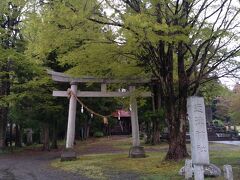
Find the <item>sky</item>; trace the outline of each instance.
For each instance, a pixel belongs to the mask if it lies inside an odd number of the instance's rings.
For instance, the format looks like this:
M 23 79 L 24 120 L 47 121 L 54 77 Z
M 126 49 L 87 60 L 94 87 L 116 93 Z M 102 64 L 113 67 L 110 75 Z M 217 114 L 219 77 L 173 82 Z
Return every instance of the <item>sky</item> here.
M 236 83 L 240 83 L 240 79 L 227 77 L 223 77 L 225 78 L 220 78 L 221 83 L 230 89 L 233 90 L 234 87 Z

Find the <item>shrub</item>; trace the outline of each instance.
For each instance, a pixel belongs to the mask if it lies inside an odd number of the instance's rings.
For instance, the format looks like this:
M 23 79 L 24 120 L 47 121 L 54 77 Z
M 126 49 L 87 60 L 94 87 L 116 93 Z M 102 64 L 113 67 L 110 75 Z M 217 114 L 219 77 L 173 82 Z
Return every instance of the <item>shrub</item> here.
M 99 131 L 95 131 L 97 132 L 94 132 L 93 136 L 96 137 L 103 137 L 104 136 L 103 132 Z

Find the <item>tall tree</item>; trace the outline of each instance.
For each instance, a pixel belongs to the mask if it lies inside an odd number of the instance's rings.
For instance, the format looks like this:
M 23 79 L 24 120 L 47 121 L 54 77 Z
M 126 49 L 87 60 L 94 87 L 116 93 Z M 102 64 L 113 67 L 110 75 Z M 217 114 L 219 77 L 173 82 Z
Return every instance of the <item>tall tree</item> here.
M 13 0 L 13 1 L 4 0 L 0 2 L 0 52 L 1 50 L 0 65 L 1 72 L 0 77 L 0 109 L 0 149 L 6 145 L 6 126 L 8 122 L 9 103 L 6 99 L 9 94 L 10 96 L 11 87 L 13 80 L 13 75 L 14 69 L 19 62 L 22 56 L 21 56 L 20 52 L 23 52 L 22 39 L 20 32 L 19 26 L 21 21 L 22 13 L 23 8 L 26 2 L 26 1 L 22 0 L 18 1 Z
M 240 50 L 240 46 L 237 40 L 239 37 L 239 15 L 240 7 L 236 8 L 236 4 L 231 0 L 217 1 L 219 0 L 205 0 L 199 1 L 191 0 L 148 0 L 144 1 L 138 0 L 133 0 L 111 1 L 106 0 L 101 2 L 115 12 L 110 16 L 105 16 L 97 11 L 88 19 L 94 22 L 112 27 L 118 27 L 119 36 L 122 40 L 123 54 L 130 56 L 138 60 L 137 64 L 145 67 L 160 84 L 160 90 L 163 97 L 163 102 L 165 107 L 169 133 L 169 148 L 166 159 L 181 159 L 188 156 L 185 137 L 186 131 L 186 100 L 189 95 L 196 95 L 201 84 L 220 77 L 233 73 L 239 69 L 239 63 L 235 58 Z
M 102 26 L 90 21 L 86 18 L 94 6 L 96 1 L 94 0 L 84 2 L 82 1 L 73 0 L 71 1 L 51 1 L 51 3 L 43 3 L 35 13 L 31 13 L 26 19 L 24 34 L 28 42 L 28 48 L 26 53 L 29 58 L 38 62 L 46 68 L 50 68 L 60 72 L 69 70 L 76 75 L 86 74 L 84 75 L 93 74 L 104 75 L 109 74 L 107 66 L 105 70 L 101 65 L 104 61 L 108 61 L 111 59 L 103 59 L 103 53 L 95 42 L 101 42 L 107 49 L 103 51 L 107 53 L 108 46 L 116 46 L 105 39 L 103 35 L 104 31 Z M 111 106 L 108 110 L 104 109 L 103 104 L 109 103 L 105 98 L 104 100 L 92 103 L 94 100 L 88 98 L 87 105 L 95 110 L 100 110 L 108 115 L 114 106 Z M 86 57 L 89 62 L 84 64 L 81 68 L 75 66 L 75 62 L 79 57 L 83 62 Z M 65 100 L 58 100 L 54 99 L 55 104 L 64 104 Z M 57 115 L 52 114 L 52 121 L 58 121 Z M 91 46 L 91 48 L 94 53 L 90 53 L 88 47 Z M 66 88 L 66 86 L 59 85 L 58 88 Z M 100 62 L 96 61 L 96 58 L 100 60 Z M 90 88 L 96 88 L 94 85 Z M 80 88 L 88 88 L 83 86 Z M 45 118 L 49 117 L 47 114 Z M 59 114 L 57 111 L 55 114 Z M 56 125 L 56 122 L 52 123 Z

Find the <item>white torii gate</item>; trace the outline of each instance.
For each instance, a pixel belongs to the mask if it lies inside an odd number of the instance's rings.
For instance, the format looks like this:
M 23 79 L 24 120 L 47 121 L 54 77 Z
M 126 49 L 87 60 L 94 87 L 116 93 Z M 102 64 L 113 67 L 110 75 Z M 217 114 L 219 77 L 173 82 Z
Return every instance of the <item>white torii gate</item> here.
M 78 97 L 125 97 L 130 96 L 131 114 L 132 138 L 132 146 L 129 152 L 129 157 L 136 158 L 145 157 L 145 153 L 144 148 L 140 146 L 139 129 L 137 108 L 137 104 L 136 97 L 132 94 L 135 90 L 134 84 L 142 84 L 151 82 L 148 80 L 138 79 L 118 80 L 89 77 L 73 78 L 63 73 L 56 72 L 48 70 L 48 74 L 52 77 L 53 81 L 58 82 L 66 82 L 70 83 L 71 87 L 71 92 L 75 94 Z M 71 96 L 69 102 L 68 124 L 67 129 L 66 150 L 62 153 L 61 158 L 62 161 L 68 160 L 72 160 L 76 159 L 76 154 L 73 149 L 75 136 L 75 124 L 76 114 L 77 100 L 75 96 Z M 107 91 L 107 85 L 112 83 L 124 83 L 129 84 L 129 91 L 125 92 L 111 92 Z M 80 83 L 90 83 L 101 83 L 101 91 L 79 91 L 77 85 Z M 68 91 L 53 91 L 53 96 L 58 97 L 69 97 Z M 150 97 L 152 96 L 151 92 L 145 92 L 141 94 L 141 97 Z

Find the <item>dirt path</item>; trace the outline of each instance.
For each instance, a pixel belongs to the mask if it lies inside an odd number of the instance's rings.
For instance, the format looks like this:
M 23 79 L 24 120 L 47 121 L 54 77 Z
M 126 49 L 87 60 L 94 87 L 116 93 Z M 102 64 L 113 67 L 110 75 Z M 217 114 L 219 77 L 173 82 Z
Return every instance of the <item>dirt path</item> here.
M 59 158 L 61 153 L 61 149 L 55 151 L 45 152 L 38 148 L 32 149 L 27 149 L 21 152 L 17 152 L 10 154 L 0 154 L 0 180 L 89 180 L 89 179 L 79 174 L 69 173 L 61 170 L 55 169 L 50 166 L 51 161 Z M 79 156 L 86 154 L 101 153 L 119 153 L 125 151 L 121 149 L 115 148 L 111 145 L 112 140 L 120 140 L 125 138 L 123 137 L 113 137 L 110 142 L 105 139 L 90 139 L 86 142 L 78 142 L 76 147 L 81 147 L 78 149 L 76 149 Z M 120 174 L 116 173 L 115 175 L 111 174 L 115 177 L 113 179 L 120 180 L 124 179 L 125 180 L 133 180 L 140 179 L 134 174 Z
M 88 178 L 86 178 L 78 174 L 75 174 L 62 171 L 51 168 L 49 164 L 52 160 L 60 157 L 60 151 L 48 152 L 26 150 L 24 152 L 5 155 L 1 155 L 0 158 L 0 180 L 56 180 L 88 180 Z

